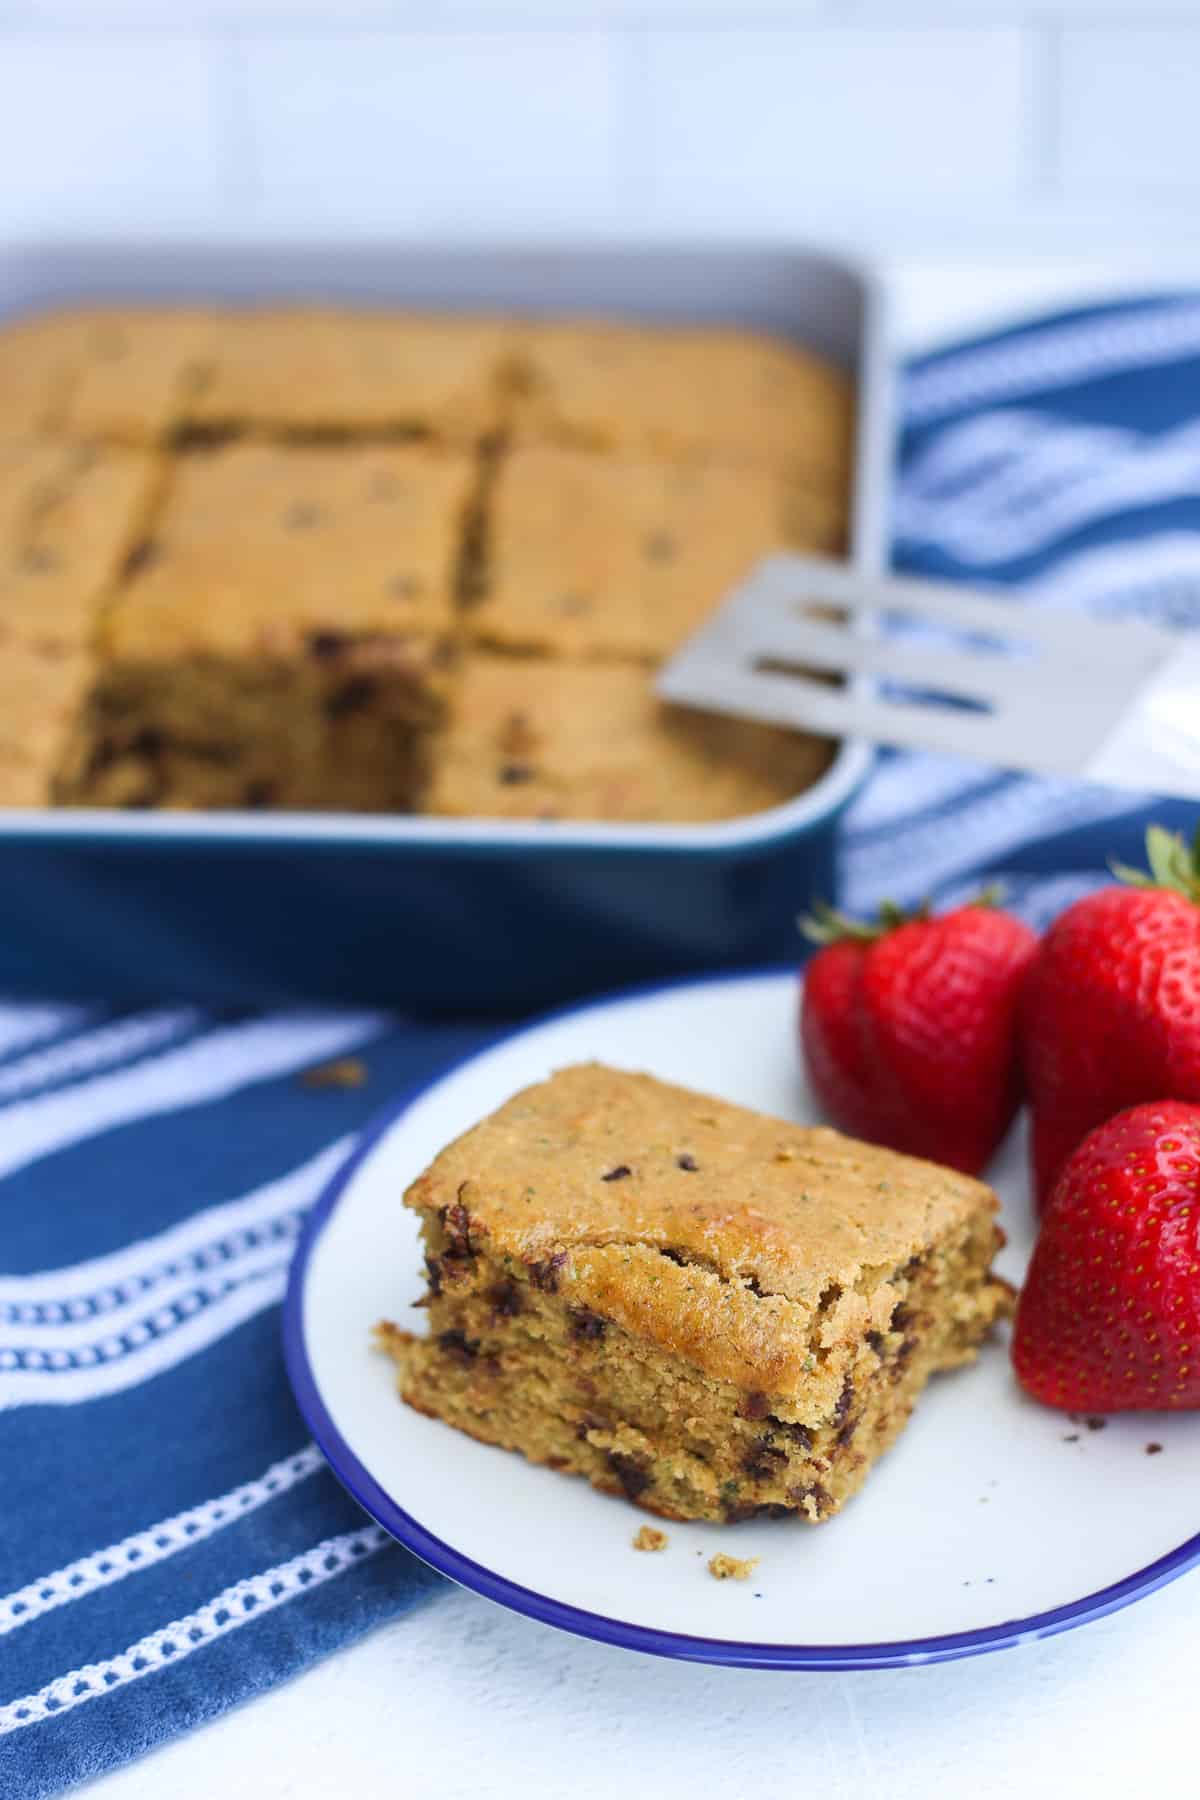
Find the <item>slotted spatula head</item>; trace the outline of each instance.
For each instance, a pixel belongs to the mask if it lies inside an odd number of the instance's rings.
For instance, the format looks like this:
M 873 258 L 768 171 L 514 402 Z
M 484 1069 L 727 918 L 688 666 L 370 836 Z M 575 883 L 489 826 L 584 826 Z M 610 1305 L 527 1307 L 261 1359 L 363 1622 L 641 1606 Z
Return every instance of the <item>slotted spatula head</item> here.
M 844 563 L 781 553 L 767 558 L 659 673 L 658 692 L 673 703 L 837 737 L 966 756 L 1000 767 L 1200 799 L 1200 634 L 1172 632 L 1138 622 L 1111 623 L 1031 607 L 950 584 L 865 575 Z

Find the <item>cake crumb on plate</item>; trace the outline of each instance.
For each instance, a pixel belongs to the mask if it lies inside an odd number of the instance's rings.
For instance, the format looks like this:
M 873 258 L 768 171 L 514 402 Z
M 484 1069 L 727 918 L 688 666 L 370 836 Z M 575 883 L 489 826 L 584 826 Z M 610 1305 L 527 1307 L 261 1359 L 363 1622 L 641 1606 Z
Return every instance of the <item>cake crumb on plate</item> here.
M 741 1581 L 747 1580 L 759 1562 L 758 1558 L 740 1559 L 722 1552 L 711 1557 L 706 1567 L 713 1578 L 722 1581 L 730 1579 Z
M 632 1543 L 635 1550 L 647 1552 L 661 1551 L 666 1548 L 669 1540 L 665 1532 L 657 1528 L 649 1526 L 642 1526 L 633 1538 Z

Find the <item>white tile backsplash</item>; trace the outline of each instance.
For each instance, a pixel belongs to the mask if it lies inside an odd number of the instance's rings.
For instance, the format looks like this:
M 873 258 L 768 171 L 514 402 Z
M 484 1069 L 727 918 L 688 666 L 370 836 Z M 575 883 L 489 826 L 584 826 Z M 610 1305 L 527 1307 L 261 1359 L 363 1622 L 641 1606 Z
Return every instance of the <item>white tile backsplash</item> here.
M 931 208 L 1013 199 L 1029 177 L 1032 140 L 1024 37 L 1017 31 L 743 29 L 647 34 L 648 88 L 656 102 L 651 123 L 651 203 L 656 222 L 788 231 L 838 216 L 850 220 L 898 205 Z
M 619 221 L 620 48 L 608 33 L 513 30 L 248 38 L 243 49 L 250 131 L 258 162 L 258 219 L 267 228 L 319 237 L 339 230 L 375 236 L 479 234 L 497 236 L 614 229 Z
M 845 19 L 865 19 L 876 23 L 886 19 L 917 25 L 935 19 L 971 26 L 993 23 L 1058 23 L 1111 25 L 1115 22 L 1130 24 L 1160 18 L 1178 20 L 1180 15 L 1196 16 L 1199 10 L 1197 0 L 835 0 L 838 12 Z
M 1061 51 L 1061 179 L 1067 194 L 1086 194 L 1102 188 L 1133 203 L 1137 195 L 1170 192 L 1195 194 L 1200 180 L 1200 29 L 1158 27 L 1153 29 L 1069 30 L 1063 36 Z
M 0 235 L 29 239 L 62 236 L 165 237 L 219 231 L 229 198 L 221 100 L 228 73 L 225 46 L 218 40 L 184 34 L 145 39 L 111 31 L 102 35 L 11 35 L 0 40 Z
M 827 234 L 894 251 L 1146 244 L 1190 231 L 1200 197 L 1200 0 L 0 0 L 0 235 L 352 235 Z

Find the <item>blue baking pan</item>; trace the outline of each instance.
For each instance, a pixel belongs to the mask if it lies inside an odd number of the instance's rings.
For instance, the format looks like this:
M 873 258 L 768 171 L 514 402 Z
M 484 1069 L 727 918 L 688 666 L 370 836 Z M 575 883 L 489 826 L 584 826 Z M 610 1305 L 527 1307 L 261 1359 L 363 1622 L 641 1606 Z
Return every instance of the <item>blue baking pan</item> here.
M 823 779 L 796 800 L 751 818 L 705 826 L 631 826 L 263 813 L 194 815 L 96 811 L 0 812 L 0 990 L 128 999 L 175 996 L 232 1006 L 311 1000 L 367 1000 L 430 1011 L 496 1013 L 552 1003 L 628 981 L 771 961 L 795 948 L 795 914 L 815 896 L 832 894 L 837 822 L 870 764 L 866 746 L 844 744 Z M 406 306 L 613 315 L 740 324 L 778 331 L 843 364 L 857 379 L 858 411 L 850 554 L 867 573 L 883 562 L 892 415 L 881 300 L 874 278 L 853 260 L 817 251 L 628 246 L 555 250 L 408 247 L 251 249 L 190 247 L 21 250 L 0 256 L 0 312 L 95 300 L 324 298 Z

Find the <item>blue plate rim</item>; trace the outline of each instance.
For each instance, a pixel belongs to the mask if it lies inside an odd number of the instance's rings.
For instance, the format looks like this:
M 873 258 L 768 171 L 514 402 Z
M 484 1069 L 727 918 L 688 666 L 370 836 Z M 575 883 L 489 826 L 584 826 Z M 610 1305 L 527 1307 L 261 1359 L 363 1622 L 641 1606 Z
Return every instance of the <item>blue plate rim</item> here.
M 335 1476 L 363 1509 L 401 1545 L 451 1581 L 523 1616 L 597 1642 L 672 1659 L 744 1668 L 824 1672 L 912 1667 L 957 1660 L 1046 1639 L 1116 1612 L 1171 1582 L 1200 1563 L 1200 1533 L 1124 1579 L 1057 1608 L 973 1630 L 918 1639 L 855 1645 L 786 1645 L 701 1637 L 642 1626 L 560 1602 L 511 1580 L 466 1556 L 419 1523 L 381 1486 L 347 1444 L 325 1406 L 309 1361 L 304 1329 L 304 1299 L 308 1272 L 319 1240 L 355 1173 L 381 1140 L 420 1099 L 445 1080 L 507 1042 L 583 1012 L 597 1012 L 685 988 L 775 979 L 797 980 L 797 967 L 775 965 L 639 984 L 555 1009 L 490 1034 L 468 1054 L 454 1058 L 374 1115 L 344 1163 L 329 1180 L 308 1215 L 291 1264 L 282 1310 L 284 1364 L 297 1404 Z

